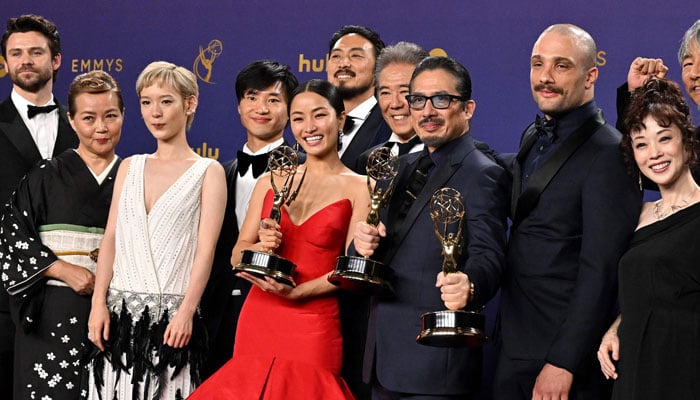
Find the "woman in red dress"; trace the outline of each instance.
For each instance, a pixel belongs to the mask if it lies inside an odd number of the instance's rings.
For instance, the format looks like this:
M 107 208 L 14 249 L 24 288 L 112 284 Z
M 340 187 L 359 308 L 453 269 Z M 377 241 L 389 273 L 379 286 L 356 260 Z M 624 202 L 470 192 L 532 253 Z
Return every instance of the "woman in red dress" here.
M 334 268 L 338 256 L 343 254 L 352 238 L 348 228 L 368 215 L 370 198 L 365 177 L 356 174 L 342 164 L 337 153 L 338 138 L 345 119 L 343 102 L 334 86 L 325 81 L 313 80 L 299 86 L 290 100 L 290 117 L 292 132 L 306 153 L 306 162 L 298 168 L 295 182 L 302 181 L 294 200 L 282 207 L 279 225 L 269 217 L 274 193 L 268 175 L 259 179 L 252 196 L 248 213 L 232 255 L 232 265 L 239 264 L 241 250 L 272 251 L 296 264 L 294 288 L 269 278 L 261 279 L 243 272 L 238 275 L 254 283 L 240 314 L 233 358 L 200 387 L 189 399 L 353 399 L 352 394 L 340 376 L 342 357 L 342 341 L 337 300 L 333 292 L 337 289 L 326 279 Z M 274 176 L 276 188 L 282 187 L 282 178 Z

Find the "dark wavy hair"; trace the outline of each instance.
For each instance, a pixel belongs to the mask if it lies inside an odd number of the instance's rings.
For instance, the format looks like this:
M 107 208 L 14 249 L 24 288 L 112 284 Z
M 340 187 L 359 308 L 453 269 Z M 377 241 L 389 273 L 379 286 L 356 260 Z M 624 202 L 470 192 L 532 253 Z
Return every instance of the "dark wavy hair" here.
M 239 103 L 249 89 L 259 90 L 263 90 L 279 81 L 282 85 L 284 90 L 285 100 L 289 102 L 292 92 L 298 87 L 298 80 L 291 71 L 290 66 L 271 60 L 259 60 L 248 65 L 236 76 L 235 89 L 237 99 Z
M 7 60 L 7 43 L 10 36 L 15 33 L 37 32 L 43 35 L 47 40 L 52 59 L 61 53 L 61 41 L 56 24 L 41 16 L 30 14 L 26 14 L 15 18 L 10 18 L 7 22 L 6 29 L 2 36 L 1 44 L 2 52 L 2 56 Z M 57 70 L 53 72 L 53 79 L 55 82 L 57 75 Z
M 679 85 L 674 82 L 664 79 L 650 79 L 634 91 L 627 111 L 627 115 L 624 121 L 624 131 L 620 145 L 629 171 L 634 175 L 638 175 L 638 168 L 635 161 L 631 134 L 644 128 L 644 120 L 647 116 L 651 116 L 662 127 L 676 126 L 680 129 L 682 142 L 689 155 L 689 163 L 692 168 L 697 162 L 698 143 L 694 133 L 695 129 L 691 119 L 690 108 L 685 100 Z
M 356 25 L 345 25 L 335 32 L 329 42 L 329 53 L 332 52 L 333 48 L 338 40 L 339 40 L 344 36 L 351 34 L 356 34 L 361 36 L 368 40 L 373 45 L 375 58 L 379 57 L 380 52 L 385 48 L 385 44 L 382 40 L 377 32 L 367 27 Z

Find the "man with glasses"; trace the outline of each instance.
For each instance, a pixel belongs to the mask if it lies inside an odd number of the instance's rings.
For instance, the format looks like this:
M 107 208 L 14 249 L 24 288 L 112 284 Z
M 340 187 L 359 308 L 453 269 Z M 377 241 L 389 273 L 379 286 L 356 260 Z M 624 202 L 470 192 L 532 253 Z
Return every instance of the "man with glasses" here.
M 612 321 L 617 279 L 617 264 L 636 225 L 641 206 L 641 195 L 635 181 L 627 172 L 619 149 L 620 133 L 605 121 L 594 100 L 594 88 L 598 75 L 596 64 L 597 45 L 586 31 L 569 23 L 549 26 L 535 42 L 531 55 L 530 83 L 534 100 L 542 114 L 523 134 L 519 152 L 514 160 L 511 211 L 512 222 L 507 253 L 507 267 L 502 286 L 500 321 L 502 348 L 494 384 L 494 399 L 595 399 L 610 398 L 595 357 L 600 337 Z
M 476 148 L 470 133 L 470 124 L 476 105 L 471 96 L 471 82 L 468 71 L 459 63 L 447 57 L 428 57 L 419 63 L 412 76 L 407 100 L 414 129 L 425 145 L 422 151 L 401 157 L 396 189 L 378 227 L 361 222 L 355 227 L 354 249 L 359 253 L 390 265 L 393 271 L 393 295 L 373 298 L 365 354 L 364 379 L 372 384 L 372 399 L 473 399 L 478 391 L 481 377 L 481 349 L 432 347 L 416 343 L 421 313 L 445 309 L 479 310 L 496 292 L 503 269 L 507 211 L 508 179 L 505 171 Z M 430 212 L 430 200 L 435 191 L 446 186 L 461 192 L 467 215 L 463 222 L 461 250 L 455 257 L 459 272 L 444 275 L 441 271 L 443 260 L 442 245 L 435 235 Z

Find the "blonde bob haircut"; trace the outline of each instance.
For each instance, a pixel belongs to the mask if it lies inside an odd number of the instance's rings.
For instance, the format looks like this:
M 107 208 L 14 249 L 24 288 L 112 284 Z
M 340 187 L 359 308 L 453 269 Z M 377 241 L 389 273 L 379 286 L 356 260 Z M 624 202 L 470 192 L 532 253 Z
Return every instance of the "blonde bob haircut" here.
M 161 87 L 165 85 L 169 86 L 181 95 L 186 105 L 191 97 L 194 97 L 196 103 L 198 96 L 198 85 L 195 75 L 190 71 L 185 68 L 169 62 L 161 61 L 156 61 L 149 64 L 139 75 L 136 82 L 136 90 L 139 97 L 144 88 L 154 85 Z M 194 118 L 194 110 L 190 111 L 187 116 L 187 127 L 189 130 Z

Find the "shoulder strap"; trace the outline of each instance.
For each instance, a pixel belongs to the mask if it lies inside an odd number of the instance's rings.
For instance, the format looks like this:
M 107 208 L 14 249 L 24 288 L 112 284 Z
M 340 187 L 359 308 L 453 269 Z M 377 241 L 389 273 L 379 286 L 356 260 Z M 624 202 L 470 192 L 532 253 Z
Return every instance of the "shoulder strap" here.
M 596 130 L 606 123 L 599 110 L 595 115 L 590 118 L 568 138 L 563 142 L 561 147 L 543 164 L 541 168 L 536 171 L 528 181 L 525 191 L 519 196 L 515 210 L 513 222 L 513 227 L 516 227 L 522 220 L 537 204 L 542 192 L 572 154 L 584 143 L 588 140 Z

